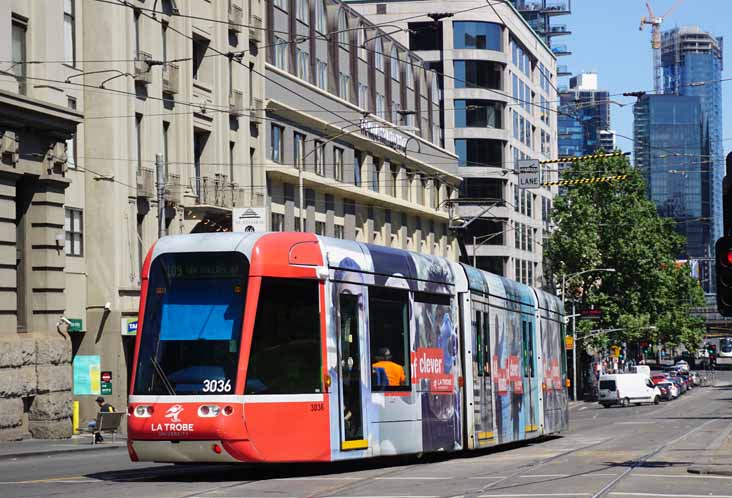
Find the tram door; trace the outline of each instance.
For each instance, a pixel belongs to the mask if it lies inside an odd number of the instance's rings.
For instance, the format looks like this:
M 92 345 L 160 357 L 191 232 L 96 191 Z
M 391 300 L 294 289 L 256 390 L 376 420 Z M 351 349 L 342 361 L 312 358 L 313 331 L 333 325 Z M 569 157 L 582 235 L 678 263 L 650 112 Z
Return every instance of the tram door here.
M 473 358 L 473 400 L 476 446 L 478 447 L 494 443 L 495 439 L 493 424 L 493 405 L 491 367 L 490 324 L 488 305 L 473 300 L 472 328 Z
M 362 333 L 361 325 L 364 321 L 360 315 L 363 311 L 359 303 L 363 296 L 343 292 L 339 297 L 338 357 L 340 386 L 339 392 L 340 398 L 340 422 L 341 450 L 351 450 L 364 449 L 368 447 L 368 442 L 365 435 L 362 399 L 362 363 L 361 359 L 362 351 L 361 345 Z
M 521 322 L 522 334 L 523 373 L 524 379 L 524 398 L 528 400 L 528 412 L 526 418 L 526 432 L 533 432 L 538 430 L 536 420 L 537 400 L 534 398 L 538 395 L 537 391 L 535 351 L 535 342 L 533 321 L 522 316 Z

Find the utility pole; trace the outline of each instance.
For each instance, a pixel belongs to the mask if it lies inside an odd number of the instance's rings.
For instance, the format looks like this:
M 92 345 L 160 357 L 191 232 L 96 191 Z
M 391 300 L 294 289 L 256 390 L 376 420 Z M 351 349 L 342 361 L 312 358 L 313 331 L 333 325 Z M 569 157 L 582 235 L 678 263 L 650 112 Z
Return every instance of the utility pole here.
M 576 330 L 576 301 L 573 297 L 572 302 L 572 325 L 573 347 L 572 355 L 573 361 L 573 380 L 572 384 L 573 390 L 573 401 L 577 401 L 577 350 L 578 348 Z
M 165 216 L 165 198 L 164 200 L 166 177 L 165 166 L 163 158 L 163 155 L 158 153 L 155 161 L 156 165 L 157 181 L 158 216 L 158 236 L 159 238 L 167 235 L 166 231 Z

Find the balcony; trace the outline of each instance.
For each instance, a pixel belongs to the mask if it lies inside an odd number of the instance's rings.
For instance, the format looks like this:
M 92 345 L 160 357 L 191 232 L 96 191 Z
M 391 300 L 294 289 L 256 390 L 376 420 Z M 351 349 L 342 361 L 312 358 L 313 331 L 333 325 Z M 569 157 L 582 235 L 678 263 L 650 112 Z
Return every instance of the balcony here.
M 162 72 L 162 76 L 163 92 L 169 94 L 177 94 L 179 91 L 179 67 L 176 65 L 171 63 L 167 63 L 163 65 Z
M 569 50 L 567 45 L 553 45 L 551 48 L 552 52 L 557 56 L 562 56 L 571 55 L 571 51 Z
M 262 25 L 262 18 L 254 14 L 250 14 L 249 21 L 249 35 L 251 40 L 257 42 L 262 41 L 263 34 Z
M 169 174 L 166 179 L 164 198 L 167 203 L 172 206 L 179 206 L 183 204 L 183 193 L 184 189 L 179 175 Z
M 544 13 L 548 15 L 566 15 L 571 13 L 571 9 L 568 3 L 564 2 L 554 2 L 550 3 L 546 3 L 541 10 Z
M 252 108 L 250 110 L 250 121 L 253 123 L 262 123 L 264 120 L 265 112 L 263 99 L 255 98 L 251 101 Z
M 245 114 L 244 103 L 243 92 L 237 90 L 233 90 L 229 96 L 229 112 L 231 116 L 235 117 L 239 117 Z
M 566 25 L 550 25 L 547 34 L 550 36 L 555 36 L 568 35 L 572 33 Z
M 228 16 L 229 28 L 230 30 L 238 33 L 242 31 L 243 17 L 243 11 L 242 7 L 232 2 L 229 3 Z
M 154 198 L 156 193 L 155 190 L 155 171 L 147 168 L 143 168 L 138 171 L 136 176 L 137 190 L 137 197 L 146 198 Z
M 134 63 L 134 75 L 135 81 L 146 85 L 152 83 L 152 75 L 150 63 L 146 62 L 152 59 L 151 54 L 143 51 L 138 51 Z
M 557 68 L 557 76 L 561 77 L 566 76 L 571 76 L 571 73 L 572 74 L 567 65 L 558 65 Z

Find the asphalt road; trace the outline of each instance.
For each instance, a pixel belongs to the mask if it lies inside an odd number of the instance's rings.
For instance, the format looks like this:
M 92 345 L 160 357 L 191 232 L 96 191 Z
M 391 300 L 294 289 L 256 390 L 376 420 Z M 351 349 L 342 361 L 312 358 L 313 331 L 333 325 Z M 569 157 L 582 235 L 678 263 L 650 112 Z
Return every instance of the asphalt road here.
M 0 496 L 4 498 L 62 496 L 86 497 L 214 498 L 307 497 L 330 498 L 447 498 L 467 496 L 471 498 L 590 497 L 732 498 L 732 477 L 689 474 L 686 468 L 702 459 L 710 443 L 732 422 L 732 386 L 694 389 L 676 401 L 659 405 L 605 409 L 590 403 L 576 405 L 571 408 L 571 430 L 560 437 L 500 450 L 422 457 L 399 458 L 330 465 L 227 466 L 195 465 L 179 466 L 129 462 L 125 451 L 81 452 L 51 456 L 32 457 L 0 462 Z

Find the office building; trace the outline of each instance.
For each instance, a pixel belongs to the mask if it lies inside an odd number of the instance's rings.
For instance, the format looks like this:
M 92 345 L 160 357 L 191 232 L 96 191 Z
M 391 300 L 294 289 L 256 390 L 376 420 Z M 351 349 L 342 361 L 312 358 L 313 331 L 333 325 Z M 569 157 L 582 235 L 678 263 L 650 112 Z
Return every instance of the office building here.
M 725 171 L 723 132 L 722 98 L 723 40 L 695 26 L 678 27 L 663 33 L 661 54 L 664 94 L 699 96 L 703 118 L 703 132 L 709 143 L 708 156 L 686 157 L 687 163 L 697 166 L 701 170 L 711 170 L 708 184 L 710 208 L 709 219 L 697 221 L 710 226 L 711 231 L 708 255 L 713 255 L 713 245 L 715 240 L 722 236 L 722 181 Z M 676 151 L 671 143 L 670 153 Z
M 556 74 L 556 56 L 510 3 L 494 3 L 490 5 L 478 2 L 460 3 L 460 10 L 446 0 L 426 0 L 414 2 L 355 2 L 349 3 L 373 22 L 403 28 L 403 32 L 392 35 L 424 59 L 428 67 L 437 71 L 444 127 L 444 145 L 459 157 L 458 173 L 464 180 L 461 186 L 459 216 L 469 222 L 465 240 L 470 261 L 487 270 L 534 285 L 543 285 L 541 241 L 549 227 L 549 213 L 554 193 L 549 189 L 524 190 L 519 188 L 515 167 L 520 159 L 547 159 L 556 157 Z M 424 18 L 403 19 L 416 11 L 425 13 Z M 470 12 L 454 13 L 471 7 L 478 7 Z
M 596 73 L 582 73 L 571 78 L 569 88 L 560 93 L 560 112 L 558 116 L 559 144 L 559 153 L 560 157 L 573 156 L 579 156 L 596 153 L 599 149 L 612 152 L 614 146 L 614 134 L 609 135 L 610 121 L 610 102 L 609 91 L 598 90 L 598 78 Z
M 705 132 L 704 114 L 700 97 L 668 95 L 644 95 L 638 99 L 634 107 L 634 132 L 636 168 L 644 173 L 647 184 L 648 197 L 655 203 L 660 216 L 672 218 L 676 223 L 676 230 L 687 238 L 687 244 L 679 259 L 686 260 L 711 257 L 714 241 L 711 222 L 712 210 L 710 181 L 712 177 L 711 171 L 700 167 L 696 158 L 704 157 L 709 153 L 710 145 L 709 137 Z M 712 288 L 708 261 L 702 261 L 702 285 L 707 292 Z
M 71 160 L 65 145 L 83 120 L 81 91 L 62 84 L 65 79 L 75 74 L 74 68 L 59 64 L 27 64 L 37 60 L 64 60 L 70 48 L 65 32 L 74 13 L 65 2 L 32 2 L 12 1 L 0 3 L 0 60 L 4 60 L 0 73 L 0 282 L 0 441 L 32 436 L 36 438 L 70 437 L 72 432 L 71 411 L 71 340 L 59 332 L 66 326 L 63 318 L 68 297 L 76 291 L 64 278 L 64 269 L 70 262 L 63 249 L 76 242 L 70 232 L 69 215 L 64 212 L 74 178 L 68 172 Z
M 268 5 L 267 54 L 265 93 L 267 104 L 267 149 L 266 180 L 272 230 L 305 230 L 319 234 L 377 244 L 457 259 L 457 245 L 448 229 L 449 222 L 447 200 L 456 196 L 460 182 L 457 156 L 442 148 L 438 79 L 436 73 L 426 68 L 424 61 L 387 33 L 346 4 L 331 0 L 299 0 L 292 2 L 273 2 Z M 285 42 L 298 37 L 308 38 L 309 43 L 295 44 Z M 329 42 L 326 37 L 328 33 L 335 33 Z

